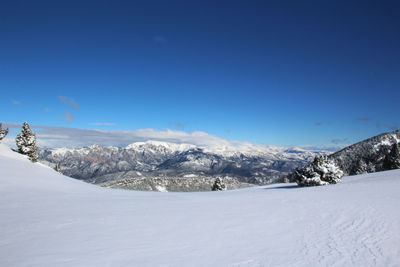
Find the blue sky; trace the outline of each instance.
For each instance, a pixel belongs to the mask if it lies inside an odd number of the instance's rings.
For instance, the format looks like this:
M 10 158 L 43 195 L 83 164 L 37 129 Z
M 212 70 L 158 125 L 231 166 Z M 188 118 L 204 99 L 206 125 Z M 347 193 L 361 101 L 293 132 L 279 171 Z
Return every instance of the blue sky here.
M 85 129 L 131 130 L 143 128 L 163 129 L 167 128 L 188 131 L 203 131 L 223 138 L 278 145 L 325 145 L 348 144 L 400 127 L 398 101 L 400 97 L 400 7 L 399 1 L 320 1 L 2 1 L 0 11 L 0 104 L 1 121 L 19 123 L 26 121 L 36 125 L 57 126 Z

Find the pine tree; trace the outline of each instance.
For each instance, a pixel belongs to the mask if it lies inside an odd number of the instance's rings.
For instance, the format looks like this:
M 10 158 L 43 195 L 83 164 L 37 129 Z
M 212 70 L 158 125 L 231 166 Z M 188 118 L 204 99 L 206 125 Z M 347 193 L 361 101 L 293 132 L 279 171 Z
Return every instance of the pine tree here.
M 36 144 L 36 137 L 35 133 L 31 130 L 29 124 L 25 121 L 23 124 L 21 133 L 16 137 L 16 144 L 18 148 L 18 152 L 24 155 L 27 155 L 32 162 L 37 162 L 38 158 L 38 156 Z
M 400 155 L 399 148 L 397 143 L 396 143 L 392 145 L 390 153 L 386 155 L 384 160 L 383 163 L 383 168 L 384 170 L 388 170 L 399 169 L 400 167 Z
M 2 127 L 2 123 L 0 123 L 0 141 L 7 135 L 9 131 L 8 128 L 3 130 Z
M 216 179 L 212 187 L 212 191 L 221 191 L 226 190 L 226 188 L 225 183 L 224 185 L 222 181 L 219 177 L 217 178 Z
M 334 161 L 330 160 L 325 156 L 317 155 L 312 163 L 306 166 L 301 168 L 297 168 L 294 173 L 293 177 L 297 184 L 301 186 L 314 186 L 331 184 L 335 184 L 341 181 L 341 177 L 343 176 L 343 171 L 336 165 Z

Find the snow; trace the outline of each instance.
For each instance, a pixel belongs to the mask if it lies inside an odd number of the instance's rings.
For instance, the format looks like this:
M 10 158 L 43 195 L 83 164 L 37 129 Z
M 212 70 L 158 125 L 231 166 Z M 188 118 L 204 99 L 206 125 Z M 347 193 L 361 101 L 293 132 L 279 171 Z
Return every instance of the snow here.
M 187 178 L 191 178 L 198 177 L 198 175 L 194 174 L 187 174 L 182 177 Z
M 102 188 L 60 175 L 49 167 L 28 161 L 25 157 L 9 150 L 4 144 L 0 147 L 0 266 L 400 266 L 400 219 L 399 204 L 400 170 L 346 177 L 341 184 L 319 187 L 300 188 L 293 184 L 280 184 L 229 191 L 194 193 L 169 193 L 143 192 Z
M 192 148 L 195 148 L 195 146 L 190 144 L 179 144 L 159 141 L 149 140 L 150 141 L 142 142 L 136 142 L 126 146 L 126 149 L 133 149 L 139 151 L 145 151 L 150 149 L 153 153 L 157 152 L 161 149 L 165 149 L 166 151 L 175 152 L 181 152 L 186 151 Z
M 391 146 L 396 143 L 400 143 L 400 140 L 398 139 L 396 134 L 391 134 L 385 138 L 379 143 L 373 146 L 377 151 L 382 146 Z
M 227 144 L 216 144 L 205 146 L 201 146 L 185 143 L 177 143 L 149 140 L 145 142 L 136 142 L 124 147 L 127 149 L 131 149 L 142 152 L 148 151 L 153 153 L 157 153 L 161 151 L 167 151 L 170 153 L 187 151 L 191 149 L 201 149 L 205 152 L 227 157 L 238 156 L 242 155 L 249 156 L 261 156 L 265 157 L 268 156 L 272 158 L 279 159 L 285 158 L 302 159 L 306 155 L 313 157 L 316 151 L 308 150 L 310 151 L 295 147 L 290 147 L 269 145 L 255 144 L 243 141 L 241 142 L 235 142 Z M 320 153 L 329 153 L 326 151 L 322 151 L 321 149 Z
M 156 185 L 155 188 L 156 188 L 158 192 L 168 192 L 168 191 L 165 187 L 160 185 Z
M 56 155 L 63 156 L 69 152 L 73 151 L 73 149 L 71 149 L 63 147 L 64 148 L 57 148 L 52 150 L 52 153 Z

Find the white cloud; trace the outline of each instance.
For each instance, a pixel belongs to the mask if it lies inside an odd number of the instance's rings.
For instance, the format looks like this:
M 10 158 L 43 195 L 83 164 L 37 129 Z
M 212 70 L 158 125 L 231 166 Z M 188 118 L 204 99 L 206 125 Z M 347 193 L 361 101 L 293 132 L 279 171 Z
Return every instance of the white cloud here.
M 12 104 L 16 105 L 20 105 L 21 103 L 21 102 L 16 100 L 12 100 Z
M 136 142 L 142 142 L 150 140 L 178 143 L 187 143 L 205 147 L 217 145 L 230 145 L 235 142 L 200 131 L 187 132 L 180 130 L 165 129 L 161 130 L 151 128 L 131 130 L 112 130 L 90 129 L 81 129 L 64 127 L 32 125 L 30 127 L 36 132 L 38 139 L 39 146 L 52 147 L 80 147 L 94 144 L 124 146 Z M 18 132 L 21 127 L 21 124 L 15 123 L 3 123 L 4 127 L 7 127 L 14 132 Z
M 150 128 L 131 130 L 112 130 L 90 129 L 82 129 L 63 127 L 31 125 L 37 136 L 39 146 L 51 148 L 60 147 L 81 147 L 96 144 L 107 146 L 111 145 L 116 146 L 124 146 L 136 142 L 143 142 L 151 140 L 155 141 L 170 142 L 180 144 L 190 144 L 194 145 L 215 151 L 253 151 L 264 151 L 267 147 L 270 149 L 282 149 L 274 146 L 268 146 L 256 144 L 244 141 L 240 141 L 230 140 L 213 135 L 200 131 L 195 131 L 189 132 L 178 130 L 165 129 L 161 130 Z M 12 123 L 4 123 L 4 127 L 10 128 L 10 133 L 5 143 L 13 145 L 15 136 L 20 130 L 22 124 Z
M 90 129 L 82 129 L 63 127 L 31 125 L 38 138 L 38 146 L 42 147 L 51 148 L 68 147 L 68 148 L 88 146 L 94 144 L 98 144 L 102 146 L 118 146 L 122 147 L 137 142 L 156 141 L 169 142 L 179 144 L 189 144 L 198 146 L 215 153 L 249 153 L 253 154 L 262 153 L 274 154 L 283 151 L 289 147 L 269 145 L 257 144 L 245 141 L 230 140 L 200 131 L 196 131 L 188 132 L 180 130 L 163 129 L 163 130 L 148 128 L 132 130 L 112 130 Z M 2 142 L 15 147 L 15 135 L 20 132 L 21 124 L 13 123 L 3 123 L 4 127 L 10 128 L 10 134 Z M 318 148 L 313 147 L 305 148 L 307 150 L 313 150 Z

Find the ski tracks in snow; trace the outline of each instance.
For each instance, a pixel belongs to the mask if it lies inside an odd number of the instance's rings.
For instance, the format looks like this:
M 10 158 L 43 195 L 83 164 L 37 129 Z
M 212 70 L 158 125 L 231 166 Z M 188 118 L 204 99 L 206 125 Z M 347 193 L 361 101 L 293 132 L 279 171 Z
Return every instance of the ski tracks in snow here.
M 371 266 L 387 266 L 385 262 L 386 258 L 381 248 L 388 228 L 385 221 L 380 219 L 382 215 L 379 211 L 371 207 L 367 210 L 358 210 L 356 206 L 353 209 L 343 212 L 339 210 L 334 214 L 326 215 L 320 215 L 325 217 L 322 225 L 311 224 L 304 237 L 302 250 L 303 260 L 307 264 L 322 266 L 344 266 L 349 265 L 356 266 L 358 262 L 365 261 L 367 258 Z M 353 214 L 345 214 L 350 212 Z M 347 219 L 352 217 L 352 220 Z

